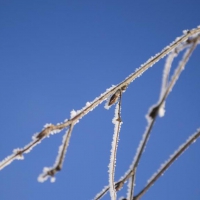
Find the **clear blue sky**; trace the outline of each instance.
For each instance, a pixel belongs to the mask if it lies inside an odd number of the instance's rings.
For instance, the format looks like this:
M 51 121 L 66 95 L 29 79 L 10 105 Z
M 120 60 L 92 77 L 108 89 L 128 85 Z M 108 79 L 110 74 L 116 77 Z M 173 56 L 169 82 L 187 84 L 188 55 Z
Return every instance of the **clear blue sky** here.
M 0 124 L 1 130 L 0 139 L 0 160 L 12 153 L 13 148 L 22 147 L 30 141 L 33 134 L 40 131 L 46 123 L 57 123 L 69 118 L 71 109 L 81 109 L 87 101 L 91 101 L 112 85 L 120 82 L 149 58 L 160 51 L 177 37 L 181 35 L 183 30 L 197 27 L 200 23 L 200 4 L 199 0 L 138 1 L 128 0 L 124 1 L 96 0 L 41 1 L 20 0 L 22 1 L 0 0 L 0 7 Z M 15 161 L 0 172 L 0 199 L 5 200 L 38 200 L 42 199 L 55 200 L 85 200 L 92 199 L 108 182 L 108 167 L 113 129 L 112 121 L 114 109 L 104 110 L 104 104 L 100 106 L 86 116 L 75 126 L 66 157 L 63 170 L 56 177 L 56 182 L 52 184 L 48 181 L 42 184 L 36 181 L 44 166 L 52 166 L 56 157 L 62 138 L 63 132 L 46 139 L 21 161 Z M 142 189 L 148 179 L 178 146 L 186 140 L 200 125 L 199 89 L 200 83 L 200 46 L 194 53 L 179 80 L 169 97 L 166 106 L 166 116 L 157 120 L 150 139 L 138 169 L 136 180 L 136 193 Z M 118 151 L 116 173 L 116 181 L 128 169 L 146 125 L 145 115 L 149 107 L 158 100 L 164 59 L 131 84 L 123 96 L 122 109 L 122 118 L 124 122 L 122 126 Z M 147 200 L 157 199 L 168 200 L 200 200 L 200 176 L 199 172 L 200 164 L 200 140 L 193 144 L 154 185 L 145 195 L 142 199 Z M 117 196 L 126 195 L 126 186 Z M 110 199 L 109 193 L 104 199 Z

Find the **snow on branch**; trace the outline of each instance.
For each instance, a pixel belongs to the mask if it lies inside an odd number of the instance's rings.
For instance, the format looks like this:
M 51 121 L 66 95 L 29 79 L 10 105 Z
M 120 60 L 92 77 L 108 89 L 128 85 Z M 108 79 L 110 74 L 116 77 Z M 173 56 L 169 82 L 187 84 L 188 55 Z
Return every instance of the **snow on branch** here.
M 156 173 L 149 179 L 147 185 L 132 199 L 137 200 L 139 200 L 141 197 L 155 182 L 171 165 L 186 149 L 200 137 L 200 129 L 198 129 L 197 132 L 190 136 L 186 141 L 186 142 L 181 145 L 170 157 L 167 161 L 163 163 Z

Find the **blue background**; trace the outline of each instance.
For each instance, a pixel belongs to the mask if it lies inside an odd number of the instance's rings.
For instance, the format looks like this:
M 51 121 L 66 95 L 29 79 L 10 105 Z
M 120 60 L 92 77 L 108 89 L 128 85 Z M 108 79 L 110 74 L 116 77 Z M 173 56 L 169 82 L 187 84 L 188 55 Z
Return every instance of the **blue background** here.
M 0 160 L 11 154 L 14 148 L 21 147 L 30 142 L 33 134 L 40 131 L 46 123 L 56 123 L 61 122 L 70 117 L 70 111 L 81 109 L 87 101 L 91 101 L 112 85 L 120 82 L 148 59 L 160 51 L 177 37 L 181 35 L 183 30 L 197 27 L 200 23 L 199 0 L 137 1 L 102 0 L 98 1 L 80 0 L 56 1 L 48 0 L 32 1 L 28 0 L 24 1 L 0 0 L 0 7 L 0 128 Z M 15 161 L 0 172 L 0 198 L 4 200 L 20 199 L 24 200 L 47 199 L 51 200 L 78 199 L 92 199 L 108 182 L 108 168 L 113 127 L 112 120 L 114 111 L 114 107 L 106 111 L 103 104 L 86 116 L 75 126 L 62 171 L 57 174 L 55 183 L 46 182 L 42 184 L 36 181 L 44 166 L 53 166 L 62 138 L 63 132 L 46 139 L 26 156 L 24 161 Z M 144 154 L 138 168 L 136 180 L 136 193 L 142 189 L 148 179 L 159 167 L 199 126 L 200 109 L 199 105 L 200 99 L 199 91 L 200 81 L 200 49 L 198 46 L 172 92 L 167 100 L 165 117 L 157 120 Z M 163 59 L 130 85 L 122 98 L 122 116 L 123 122 L 117 156 L 116 181 L 128 169 L 147 123 L 145 117 L 149 107 L 158 100 L 161 85 L 162 71 L 165 60 Z M 184 200 L 195 200 L 200 199 L 200 141 L 196 141 L 167 171 L 149 190 L 141 199 Z M 118 193 L 118 197 L 126 195 L 126 186 Z M 109 193 L 103 199 L 110 199 Z M 176 60 L 174 67 L 179 62 Z

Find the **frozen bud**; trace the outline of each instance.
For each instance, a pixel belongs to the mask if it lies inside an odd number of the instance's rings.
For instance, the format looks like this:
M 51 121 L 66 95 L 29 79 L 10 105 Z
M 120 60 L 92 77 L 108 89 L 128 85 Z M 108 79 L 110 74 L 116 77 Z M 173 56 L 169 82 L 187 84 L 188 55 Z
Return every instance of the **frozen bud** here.
M 149 113 L 149 115 L 153 120 L 157 115 L 159 110 L 159 106 L 157 105 L 158 106 L 154 106 Z
M 127 85 L 125 85 L 121 87 L 121 91 L 123 92 L 127 89 Z
M 109 102 L 108 105 L 109 106 L 113 104 L 117 101 L 119 97 L 121 92 L 119 88 L 111 97 Z

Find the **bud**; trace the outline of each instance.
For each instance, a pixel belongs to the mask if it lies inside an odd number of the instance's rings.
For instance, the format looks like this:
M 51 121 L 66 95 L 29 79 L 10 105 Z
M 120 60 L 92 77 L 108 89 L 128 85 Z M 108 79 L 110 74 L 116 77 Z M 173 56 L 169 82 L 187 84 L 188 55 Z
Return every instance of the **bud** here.
M 110 106 L 115 103 L 118 99 L 120 95 L 121 92 L 119 88 L 111 97 L 109 101 L 108 106 Z

